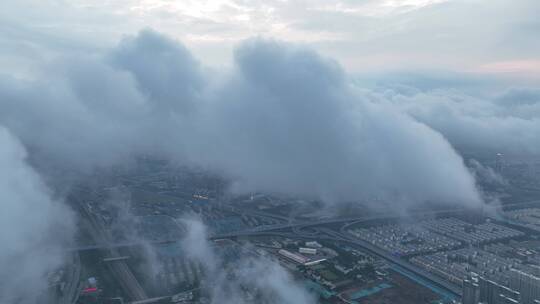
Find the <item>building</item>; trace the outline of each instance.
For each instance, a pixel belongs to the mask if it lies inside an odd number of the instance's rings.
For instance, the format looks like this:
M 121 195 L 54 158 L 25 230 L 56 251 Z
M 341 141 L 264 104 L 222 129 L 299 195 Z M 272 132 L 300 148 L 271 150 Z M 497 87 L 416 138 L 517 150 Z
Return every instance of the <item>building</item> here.
M 299 253 L 306 254 L 314 255 L 317 254 L 317 249 L 313 248 L 308 248 L 300 247 L 299 249 Z
M 521 303 L 517 300 L 510 297 L 505 296 L 501 294 L 498 301 L 499 301 L 498 304 L 519 304 Z
M 502 173 L 504 166 L 504 156 L 502 153 L 498 153 L 496 154 L 495 167 L 495 172 L 500 173 Z
M 305 243 L 306 247 L 313 248 L 322 248 L 323 246 L 316 241 L 308 241 L 306 242 Z
M 512 269 L 511 272 L 510 284 L 510 288 L 511 288 L 520 292 L 520 298 L 521 304 L 534 304 L 536 300 L 540 299 L 540 278 L 533 275 L 516 269 Z
M 477 282 L 471 278 L 463 281 L 463 294 L 462 303 L 465 304 L 478 304 L 480 299 L 480 290 L 479 286 Z
M 520 302 L 520 293 L 513 289 L 509 288 L 491 280 L 486 279 L 482 277 L 478 277 L 478 283 L 480 290 L 479 297 L 480 303 L 493 304 L 497 304 L 518 303 L 525 304 Z M 510 300 L 514 300 L 516 302 L 511 302 Z
M 309 260 L 309 259 L 299 254 L 296 254 L 284 249 L 281 249 L 277 252 L 281 255 L 291 260 L 300 264 L 305 264 L 310 261 Z

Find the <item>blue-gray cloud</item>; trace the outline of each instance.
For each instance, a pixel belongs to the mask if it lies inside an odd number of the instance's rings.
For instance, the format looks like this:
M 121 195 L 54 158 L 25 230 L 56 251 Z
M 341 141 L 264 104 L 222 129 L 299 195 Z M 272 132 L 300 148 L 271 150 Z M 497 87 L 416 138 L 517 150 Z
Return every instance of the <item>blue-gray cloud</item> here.
M 441 133 L 456 147 L 462 151 L 487 153 L 493 155 L 499 152 L 520 156 L 538 156 L 540 152 L 540 105 L 538 97 L 538 88 L 530 87 L 516 87 L 510 86 L 504 90 L 500 88 L 500 81 L 477 91 L 459 87 L 453 87 L 435 88 L 431 90 L 420 90 L 404 85 L 382 86 L 373 91 L 369 92 L 375 102 L 384 104 L 389 103 Z
M 115 163 L 134 155 L 154 154 L 187 164 L 209 168 L 233 180 L 236 191 L 266 191 L 313 197 L 329 202 L 384 199 L 406 207 L 419 202 L 476 204 L 481 202 L 474 183 L 461 158 L 441 135 L 393 107 L 371 102 L 351 83 L 348 76 L 337 63 L 307 48 L 264 39 L 253 39 L 240 44 L 235 51 L 235 69 L 217 74 L 203 69 L 183 46 L 149 30 L 122 41 L 118 47 L 102 55 L 78 60 L 74 58 L 48 67 L 43 73 L 49 76 L 32 81 L 11 80 L 3 85 L 0 121 L 14 132 L 27 145 L 58 162 L 84 168 Z
M 46 187 L 39 176 L 26 162 L 26 152 L 23 146 L 4 128 L 0 126 L 0 165 L 3 169 L 0 175 L 0 199 L 2 211 L 0 215 L 0 241 L 2 245 L 0 252 L 0 302 L 5 303 L 35 303 L 42 296 L 41 292 L 47 288 L 47 275 L 61 265 L 64 253 L 62 249 L 69 241 L 73 231 L 73 223 L 72 214 L 65 206 L 51 198 L 50 192 Z

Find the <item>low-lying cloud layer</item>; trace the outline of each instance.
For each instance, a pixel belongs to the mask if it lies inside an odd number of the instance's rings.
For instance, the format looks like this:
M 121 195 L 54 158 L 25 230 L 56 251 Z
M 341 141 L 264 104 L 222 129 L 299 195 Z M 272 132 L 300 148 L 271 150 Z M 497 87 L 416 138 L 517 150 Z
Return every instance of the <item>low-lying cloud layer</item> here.
M 0 221 L 0 303 L 32 303 L 43 294 L 39 294 L 48 286 L 47 275 L 61 265 L 64 252 L 62 248 L 70 238 L 73 232 L 73 224 L 71 213 L 61 204 L 51 199 L 48 191 L 38 175 L 26 162 L 26 151 L 16 139 L 4 128 L 0 126 L 0 166 L 3 170 L 0 174 L 0 200 L 1 204 Z
M 512 87 L 502 91 L 492 88 L 491 94 L 484 96 L 446 88 L 441 88 L 430 90 L 422 90 L 408 86 L 393 87 L 382 87 L 370 94 L 376 102 L 392 105 L 443 134 L 452 144 L 461 150 L 488 153 L 494 156 L 498 152 L 520 156 L 540 156 L 540 88 Z
M 0 120 L 31 149 L 57 162 L 80 168 L 109 165 L 139 154 L 156 154 L 186 164 L 204 167 L 220 173 L 234 181 L 233 191 L 267 191 L 314 197 L 328 201 L 386 199 L 405 205 L 420 202 L 478 204 L 480 200 L 474 181 L 459 156 L 443 136 L 392 105 L 371 102 L 354 86 L 338 64 L 306 48 L 263 39 L 249 39 L 236 48 L 233 71 L 221 72 L 204 67 L 183 46 L 152 31 L 146 30 L 125 39 L 116 48 L 105 53 L 86 56 L 66 54 L 66 60 L 48 64 L 29 81 L 4 77 L 0 82 Z
M 240 257 L 236 260 L 225 262 L 211 243 L 207 241 L 206 228 L 202 222 L 195 218 L 187 218 L 182 221 L 187 230 L 187 234 L 182 242 L 182 246 L 188 259 L 193 262 L 200 263 L 205 274 L 203 285 L 204 290 L 208 292 L 212 303 L 235 304 L 253 303 L 253 300 L 246 299 L 244 291 L 249 290 L 253 296 L 260 296 L 256 299 L 258 303 L 278 304 L 311 304 L 316 303 L 315 297 L 311 294 L 290 276 L 290 274 L 275 261 L 262 257 L 256 257 L 252 254 Z M 222 271 L 226 264 L 228 269 Z

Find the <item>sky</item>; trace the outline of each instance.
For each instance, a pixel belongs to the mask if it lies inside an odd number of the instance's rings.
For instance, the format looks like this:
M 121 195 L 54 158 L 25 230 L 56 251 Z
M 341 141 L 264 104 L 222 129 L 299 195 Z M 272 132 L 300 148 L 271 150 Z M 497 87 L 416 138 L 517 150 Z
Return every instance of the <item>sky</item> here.
M 18 55 L 3 56 L 3 65 L 18 65 L 41 56 L 54 56 L 62 49 L 75 44 L 80 48 L 104 48 L 116 43 L 121 36 L 133 34 L 144 28 L 151 28 L 181 41 L 196 54 L 199 59 L 212 66 L 230 65 L 230 58 L 237 43 L 247 38 L 259 36 L 308 45 L 326 56 L 334 58 L 348 71 L 353 73 L 392 72 L 403 70 L 448 70 L 461 73 L 495 75 L 527 82 L 540 81 L 540 43 L 538 37 L 540 22 L 537 17 L 540 10 L 540 4 L 534 0 L 509 1 L 505 0 L 317 0 L 308 1 L 268 0 L 263 1 L 231 0 L 194 0 L 178 1 L 158 0 L 78 1 L 56 0 L 24 0 L 20 1 L 2 1 L 0 43 L 3 54 L 18 48 Z

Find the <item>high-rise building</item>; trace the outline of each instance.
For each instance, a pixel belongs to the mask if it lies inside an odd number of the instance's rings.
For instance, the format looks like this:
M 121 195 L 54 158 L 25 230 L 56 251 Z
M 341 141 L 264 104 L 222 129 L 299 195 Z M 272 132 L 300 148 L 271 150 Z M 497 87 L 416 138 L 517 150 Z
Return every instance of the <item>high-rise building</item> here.
M 519 303 L 520 298 L 520 294 L 519 292 L 508 287 L 502 286 L 499 288 L 499 292 L 500 292 L 497 304 L 508 304 Z
M 514 300 L 517 304 L 520 299 L 520 293 L 517 291 L 497 283 L 491 280 L 486 279 L 482 277 L 478 277 L 478 284 L 480 288 L 480 293 L 479 297 L 480 303 L 491 304 L 501 304 L 514 303 L 509 300 Z
M 496 155 L 495 166 L 495 170 L 497 173 L 501 173 L 503 171 L 504 165 L 504 155 L 500 153 L 497 153 Z
M 463 281 L 463 294 L 462 303 L 465 304 L 478 304 L 479 302 L 480 292 L 479 285 L 471 278 Z
M 502 294 L 501 294 L 498 300 L 498 303 L 496 304 L 519 304 L 521 303 L 517 300 L 513 298 L 506 296 Z
M 510 284 L 510 288 L 520 292 L 520 304 L 535 304 L 535 300 L 540 299 L 540 278 L 533 275 L 516 269 L 512 269 L 511 272 Z
M 479 277 L 478 282 L 480 289 L 480 301 L 483 303 L 494 304 L 499 295 L 499 294 L 496 289 L 496 283 L 492 281 L 486 279 L 482 277 Z

